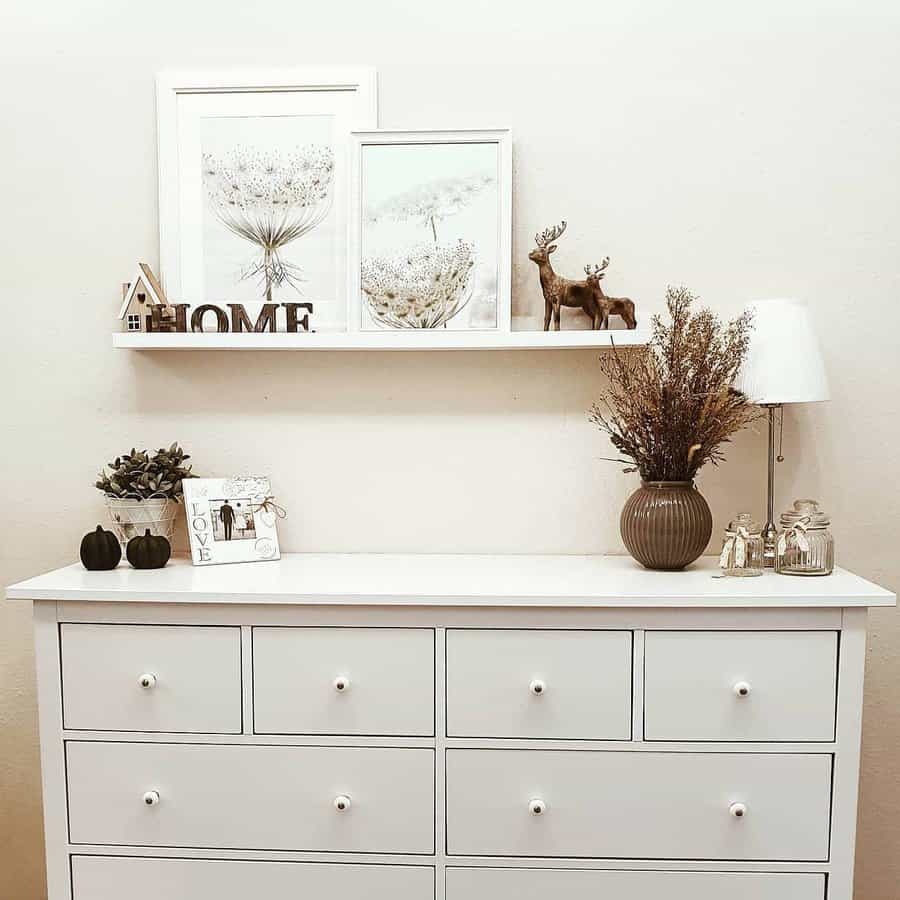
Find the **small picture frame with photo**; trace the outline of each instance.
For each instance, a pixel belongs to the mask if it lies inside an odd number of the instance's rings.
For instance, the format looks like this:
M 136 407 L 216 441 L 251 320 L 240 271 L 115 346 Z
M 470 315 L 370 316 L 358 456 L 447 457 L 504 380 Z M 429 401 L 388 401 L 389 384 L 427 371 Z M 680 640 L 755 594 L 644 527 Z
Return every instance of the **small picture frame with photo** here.
M 192 562 L 196 566 L 272 560 L 281 558 L 275 521 L 284 511 L 275 503 L 268 477 L 251 475 L 226 478 L 203 478 L 185 479 L 183 487 Z

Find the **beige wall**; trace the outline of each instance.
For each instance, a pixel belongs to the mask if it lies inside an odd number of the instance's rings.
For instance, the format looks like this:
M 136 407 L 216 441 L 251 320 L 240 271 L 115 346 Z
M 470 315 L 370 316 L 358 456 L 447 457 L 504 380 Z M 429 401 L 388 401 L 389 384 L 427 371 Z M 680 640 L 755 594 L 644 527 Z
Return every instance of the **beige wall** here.
M 540 303 L 533 266 L 525 258 L 534 231 L 564 217 L 571 223 L 556 258 L 565 270 L 610 253 L 610 289 L 638 298 L 640 315 L 657 305 L 667 282 L 684 282 L 725 313 L 749 298 L 784 293 L 809 298 L 822 334 L 835 399 L 829 404 L 789 412 L 785 463 L 779 470 L 780 503 L 800 494 L 820 497 L 834 515 L 840 563 L 897 589 L 897 384 L 900 86 L 895 2 L 575 2 L 371 0 L 367 3 L 97 2 L 4 3 L 0 26 L 6 37 L 0 72 L 0 237 L 3 325 L 4 514 L 0 584 L 72 561 L 81 534 L 102 518 L 102 498 L 90 487 L 99 465 L 125 447 L 183 441 L 203 473 L 268 470 L 290 515 L 280 530 L 286 550 L 621 552 L 616 516 L 633 482 L 599 459 L 609 448 L 586 422 L 585 410 L 602 389 L 593 352 L 413 354 L 135 353 L 110 349 L 118 289 L 139 258 L 158 263 L 153 73 L 167 65 L 369 63 L 378 66 L 382 125 L 511 125 L 515 134 L 514 295 L 518 304 Z M 37 741 L 29 608 L 3 603 L 0 612 L 0 888 L 3 900 L 43 897 Z M 892 898 L 900 877 L 900 715 L 893 688 L 900 675 L 900 628 L 893 610 L 871 616 L 857 897 L 868 900 Z M 738 438 L 724 467 L 703 473 L 701 485 L 716 513 L 716 529 L 742 506 L 761 511 L 764 471 L 762 434 Z

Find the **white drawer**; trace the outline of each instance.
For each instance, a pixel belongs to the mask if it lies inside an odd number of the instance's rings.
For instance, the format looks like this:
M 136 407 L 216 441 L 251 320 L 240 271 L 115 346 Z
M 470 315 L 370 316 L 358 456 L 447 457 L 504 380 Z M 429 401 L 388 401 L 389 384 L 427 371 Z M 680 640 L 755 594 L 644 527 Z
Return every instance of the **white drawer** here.
M 409 749 L 145 744 L 93 742 L 68 742 L 66 758 L 71 842 L 144 846 L 403 853 L 434 853 L 434 757 L 432 749 Z M 349 797 L 350 806 L 340 812 L 335 806 L 337 797 Z M 158 793 L 158 802 L 147 806 L 145 796 L 149 791 Z
M 254 685 L 254 730 L 261 734 L 317 734 L 429 736 L 434 734 L 434 633 L 432 629 L 258 627 L 253 629 Z
M 831 773 L 831 755 L 740 754 L 572 751 L 468 750 L 447 750 L 447 841 L 449 854 L 554 857 L 819 861 L 827 859 Z M 732 814 L 732 804 L 746 804 L 746 814 L 739 818 Z M 545 804 L 541 815 L 532 814 L 533 800 Z
M 253 897 L 262 900 L 297 900 L 301 898 L 327 897 L 331 900 L 357 900 L 365 896 L 401 900 L 430 900 L 434 894 L 434 870 L 430 867 L 415 866 L 331 864 L 253 861 L 165 859 L 75 856 L 72 860 L 73 900 L 207 900 L 246 900 Z
M 716 741 L 833 741 L 835 729 L 837 634 L 833 632 L 648 632 L 645 637 L 645 739 L 652 740 Z
M 631 735 L 632 658 L 632 632 L 528 630 L 448 630 L 447 635 L 447 702 L 448 732 L 449 736 L 629 740 Z
M 61 641 L 64 725 L 68 729 L 195 733 L 239 733 L 242 729 L 240 628 L 228 627 L 62 624 Z
M 546 900 L 554 897 L 563 900 L 678 900 L 806 900 L 825 900 L 825 876 L 821 874 L 719 873 L 686 872 L 487 868 L 448 868 L 446 875 L 446 900 Z M 143 896 L 131 900 L 145 900 Z

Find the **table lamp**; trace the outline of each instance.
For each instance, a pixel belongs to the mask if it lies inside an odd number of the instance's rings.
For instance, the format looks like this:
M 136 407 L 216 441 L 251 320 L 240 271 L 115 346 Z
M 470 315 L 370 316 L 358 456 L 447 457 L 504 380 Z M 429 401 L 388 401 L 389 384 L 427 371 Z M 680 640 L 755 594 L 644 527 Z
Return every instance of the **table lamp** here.
M 779 411 L 779 425 L 783 430 L 783 404 L 824 401 L 829 399 L 828 383 L 819 344 L 805 303 L 797 299 L 779 298 L 750 302 L 746 307 L 753 312 L 753 325 L 748 352 L 735 384 L 751 401 L 767 409 L 768 419 L 768 478 L 767 519 L 763 530 L 765 566 L 774 566 L 777 537 L 777 530 L 774 520 L 775 414 Z M 779 462 L 783 459 L 779 448 Z

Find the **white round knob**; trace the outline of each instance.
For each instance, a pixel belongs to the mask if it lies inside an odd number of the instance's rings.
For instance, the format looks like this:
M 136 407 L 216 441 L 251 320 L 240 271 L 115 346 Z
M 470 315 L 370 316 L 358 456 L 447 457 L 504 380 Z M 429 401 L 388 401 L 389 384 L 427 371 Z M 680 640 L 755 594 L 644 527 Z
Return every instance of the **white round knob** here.
M 154 790 L 146 792 L 143 796 L 143 801 L 146 806 L 156 806 L 160 801 L 160 796 L 158 792 Z
M 139 683 L 142 688 L 148 690 L 154 688 L 157 682 L 157 677 L 151 673 L 143 673 L 139 679 Z
M 529 803 L 529 810 L 532 815 L 537 816 L 544 814 L 546 810 L 546 805 L 545 801 L 539 798 L 532 798 Z
M 542 696 L 546 690 L 546 683 L 540 679 L 535 679 L 530 682 L 529 689 L 532 694 L 536 696 Z
M 743 818 L 747 813 L 747 807 L 744 803 L 736 802 L 729 805 L 729 811 L 732 816 L 737 819 Z
M 346 676 L 341 675 L 334 678 L 333 685 L 335 690 L 340 693 L 346 692 L 349 688 L 350 684 L 350 679 Z
M 739 681 L 733 685 L 733 690 L 736 696 L 740 698 L 744 698 L 750 695 L 751 687 L 749 683 L 744 681 Z
M 351 798 L 345 795 L 338 795 L 333 801 L 335 809 L 340 812 L 343 812 L 349 809 L 351 805 Z

